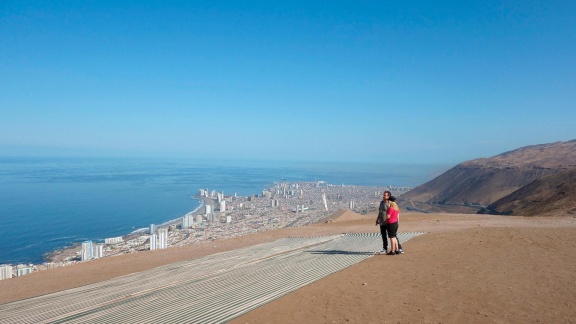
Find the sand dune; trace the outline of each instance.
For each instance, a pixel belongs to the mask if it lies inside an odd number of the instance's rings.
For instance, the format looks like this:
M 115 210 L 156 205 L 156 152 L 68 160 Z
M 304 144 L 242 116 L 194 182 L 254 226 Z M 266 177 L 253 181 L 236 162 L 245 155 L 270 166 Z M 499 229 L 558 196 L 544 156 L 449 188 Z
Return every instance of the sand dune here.
M 374 216 L 363 216 L 357 213 L 350 210 L 341 210 L 331 215 L 330 219 L 333 221 L 338 222 L 342 222 L 358 220 L 366 219 L 370 217 L 375 218 Z
M 576 235 L 576 218 L 556 217 L 510 217 L 475 215 L 433 214 L 416 214 L 406 213 L 402 215 L 401 232 L 421 231 L 428 232 L 405 243 L 406 254 L 395 256 L 375 256 L 310 284 L 236 319 L 237 323 L 303 322 L 308 323 L 358 322 L 365 323 L 398 322 L 493 322 L 504 323 L 547 322 L 576 322 L 576 291 L 572 288 L 576 280 L 576 241 L 570 239 Z M 278 239 L 289 236 L 313 236 L 345 233 L 373 233 L 379 230 L 374 224 L 375 214 L 363 216 L 348 211 L 332 216 L 337 221 L 298 228 L 281 229 L 228 240 L 216 241 L 205 244 L 106 258 L 74 266 L 39 272 L 23 277 L 0 281 L 0 304 L 80 286 L 171 263 Z

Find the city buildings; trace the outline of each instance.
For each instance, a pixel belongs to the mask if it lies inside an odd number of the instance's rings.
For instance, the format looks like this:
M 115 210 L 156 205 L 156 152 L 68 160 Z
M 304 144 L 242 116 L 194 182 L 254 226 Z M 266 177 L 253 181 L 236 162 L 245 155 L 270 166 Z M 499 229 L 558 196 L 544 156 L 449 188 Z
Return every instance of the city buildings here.
M 105 240 L 105 244 L 115 244 L 122 243 L 123 241 L 123 237 L 121 236 L 117 237 L 111 238 L 106 238 Z
M 102 257 L 148 250 L 164 249 L 169 247 L 195 244 L 213 240 L 236 237 L 277 228 L 303 226 L 325 220 L 334 212 L 344 209 L 352 209 L 361 214 L 377 210 L 383 191 L 388 189 L 397 197 L 412 188 L 404 187 L 372 187 L 337 185 L 332 185 L 323 181 L 293 183 L 285 182 L 276 183 L 262 191 L 262 195 L 238 196 L 224 196 L 220 194 L 224 207 L 219 204 L 214 189 L 211 194 L 212 198 L 202 197 L 206 213 L 191 212 L 177 222 L 172 222 L 167 225 L 158 226 L 151 224 L 149 229 L 126 237 L 117 237 L 104 239 L 106 246 L 88 241 L 82 243 L 82 249 L 79 255 L 82 261 Z M 23 265 L 19 273 L 17 268 L 8 265 L 0 266 L 0 279 L 11 278 L 16 275 L 23 275 L 33 271 L 71 265 L 77 263 L 78 254 L 60 261 L 34 266 Z M 213 206 L 218 204 L 220 212 L 215 215 Z M 206 188 L 203 192 L 206 196 L 208 192 Z
M 17 269 L 17 276 L 19 277 L 24 275 L 29 274 L 33 272 L 33 268 L 28 266 L 18 266 Z

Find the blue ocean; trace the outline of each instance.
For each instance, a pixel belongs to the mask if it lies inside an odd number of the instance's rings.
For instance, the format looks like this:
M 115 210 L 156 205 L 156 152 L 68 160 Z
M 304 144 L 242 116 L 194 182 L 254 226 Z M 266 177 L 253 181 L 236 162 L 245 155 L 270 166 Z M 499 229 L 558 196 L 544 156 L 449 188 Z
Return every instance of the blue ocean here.
M 404 186 L 413 187 L 428 181 L 448 169 L 448 165 L 399 165 L 368 163 L 278 162 L 262 161 L 224 161 L 190 160 L 32 158 L 11 158 L 0 158 L 0 264 L 42 263 L 46 253 L 87 240 L 102 240 L 108 237 L 120 236 L 146 227 L 150 224 L 161 224 L 180 217 L 199 207 L 199 201 L 192 196 L 198 193 L 200 188 L 244 196 L 258 194 L 272 183 L 280 181 L 306 181 L 323 180 L 333 184 L 372 186 Z

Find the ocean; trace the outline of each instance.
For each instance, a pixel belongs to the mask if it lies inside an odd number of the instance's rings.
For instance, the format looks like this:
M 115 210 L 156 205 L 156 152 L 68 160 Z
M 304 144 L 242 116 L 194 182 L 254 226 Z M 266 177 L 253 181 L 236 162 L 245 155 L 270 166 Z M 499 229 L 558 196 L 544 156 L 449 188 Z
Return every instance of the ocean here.
M 396 186 L 413 187 L 428 181 L 448 169 L 447 165 L 421 165 L 361 163 L 294 162 L 248 161 L 234 161 L 135 159 L 5 158 L 0 159 L 0 264 L 43 263 L 46 253 L 87 240 L 100 241 L 106 238 L 119 236 L 147 227 L 151 224 L 160 224 L 176 219 L 197 208 L 201 204 L 193 197 L 202 188 L 230 195 L 236 194 L 243 196 L 261 193 L 263 189 L 278 181 L 306 181 L 323 180 L 333 184 L 369 186 Z

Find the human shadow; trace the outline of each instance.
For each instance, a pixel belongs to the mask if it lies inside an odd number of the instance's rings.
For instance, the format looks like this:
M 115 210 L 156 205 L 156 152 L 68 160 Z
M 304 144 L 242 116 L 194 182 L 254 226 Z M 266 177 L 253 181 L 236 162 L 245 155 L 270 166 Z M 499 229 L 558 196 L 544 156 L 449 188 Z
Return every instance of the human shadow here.
M 326 254 L 330 255 L 332 254 L 351 255 L 372 255 L 376 254 L 374 252 L 356 251 L 333 250 L 309 250 L 305 252 L 307 252 L 313 254 Z

